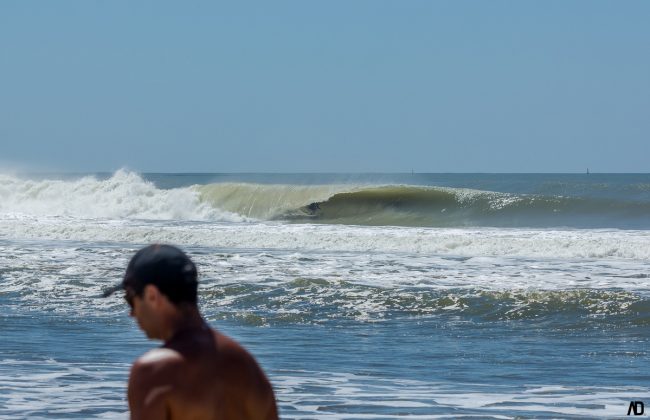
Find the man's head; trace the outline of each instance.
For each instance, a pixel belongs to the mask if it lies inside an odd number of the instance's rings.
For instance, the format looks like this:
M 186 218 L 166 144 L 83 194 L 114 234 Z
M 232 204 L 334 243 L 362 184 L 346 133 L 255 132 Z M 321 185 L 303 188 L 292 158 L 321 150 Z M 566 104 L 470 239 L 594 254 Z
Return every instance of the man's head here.
M 164 295 L 168 298 L 170 302 L 177 305 L 185 303 L 197 304 L 197 290 L 198 284 L 196 267 L 186 254 L 176 247 L 169 245 L 154 244 L 141 249 L 133 256 L 128 265 L 122 283 L 122 288 L 133 296 L 142 296 L 145 288 L 148 284 L 154 285 Z
M 122 283 L 103 293 L 107 296 L 120 289 L 124 289 L 125 297 L 131 308 L 131 314 L 137 321 L 139 325 L 149 338 L 166 340 L 173 329 L 173 325 L 189 313 L 198 313 L 197 302 L 197 290 L 198 284 L 196 267 L 189 257 L 178 248 L 168 245 L 154 244 L 141 249 L 133 256 L 128 265 Z

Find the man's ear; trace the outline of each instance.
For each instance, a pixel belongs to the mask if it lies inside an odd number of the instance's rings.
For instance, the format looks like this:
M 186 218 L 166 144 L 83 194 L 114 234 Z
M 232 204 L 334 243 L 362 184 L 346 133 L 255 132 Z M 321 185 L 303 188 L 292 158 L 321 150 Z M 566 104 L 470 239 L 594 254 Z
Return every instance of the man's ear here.
M 156 303 L 160 300 L 161 294 L 159 290 L 155 285 L 151 284 L 147 284 L 144 288 L 143 293 L 143 299 L 148 302 L 151 303 Z

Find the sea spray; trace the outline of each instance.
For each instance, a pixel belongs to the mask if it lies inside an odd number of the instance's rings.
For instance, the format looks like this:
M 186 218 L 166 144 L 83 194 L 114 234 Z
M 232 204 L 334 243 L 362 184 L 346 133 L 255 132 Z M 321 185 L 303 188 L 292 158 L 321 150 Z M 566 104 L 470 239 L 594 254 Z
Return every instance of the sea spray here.
M 242 221 L 243 217 L 201 203 L 197 192 L 190 188 L 160 189 L 134 172 L 119 170 L 107 179 L 99 179 L 94 176 L 87 176 L 73 180 L 59 180 L 55 179 L 35 180 L 0 174 L 0 213 L 30 216 L 58 216 L 82 219 L 141 219 L 164 220 L 213 220 Z

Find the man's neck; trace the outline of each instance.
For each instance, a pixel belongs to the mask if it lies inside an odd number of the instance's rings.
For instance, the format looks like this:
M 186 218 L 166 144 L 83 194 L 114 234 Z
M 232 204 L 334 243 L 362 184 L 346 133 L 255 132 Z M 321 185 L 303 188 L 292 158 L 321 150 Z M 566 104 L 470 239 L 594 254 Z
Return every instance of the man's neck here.
M 208 327 L 206 323 L 201 316 L 197 306 L 182 306 L 173 314 L 169 316 L 167 333 L 163 339 L 166 345 L 184 334 L 207 329 Z

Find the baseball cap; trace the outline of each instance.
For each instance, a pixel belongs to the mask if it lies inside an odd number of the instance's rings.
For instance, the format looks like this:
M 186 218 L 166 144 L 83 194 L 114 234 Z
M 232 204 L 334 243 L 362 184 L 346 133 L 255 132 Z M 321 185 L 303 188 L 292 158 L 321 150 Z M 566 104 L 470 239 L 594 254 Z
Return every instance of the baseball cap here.
M 197 303 L 197 293 L 198 283 L 196 266 L 184 252 L 175 246 L 163 244 L 153 244 L 139 250 L 131 259 L 121 282 L 103 291 L 103 296 L 107 297 L 122 289 L 132 289 L 136 295 L 141 295 L 144 288 L 147 284 L 153 284 L 174 303 L 188 302 Z

